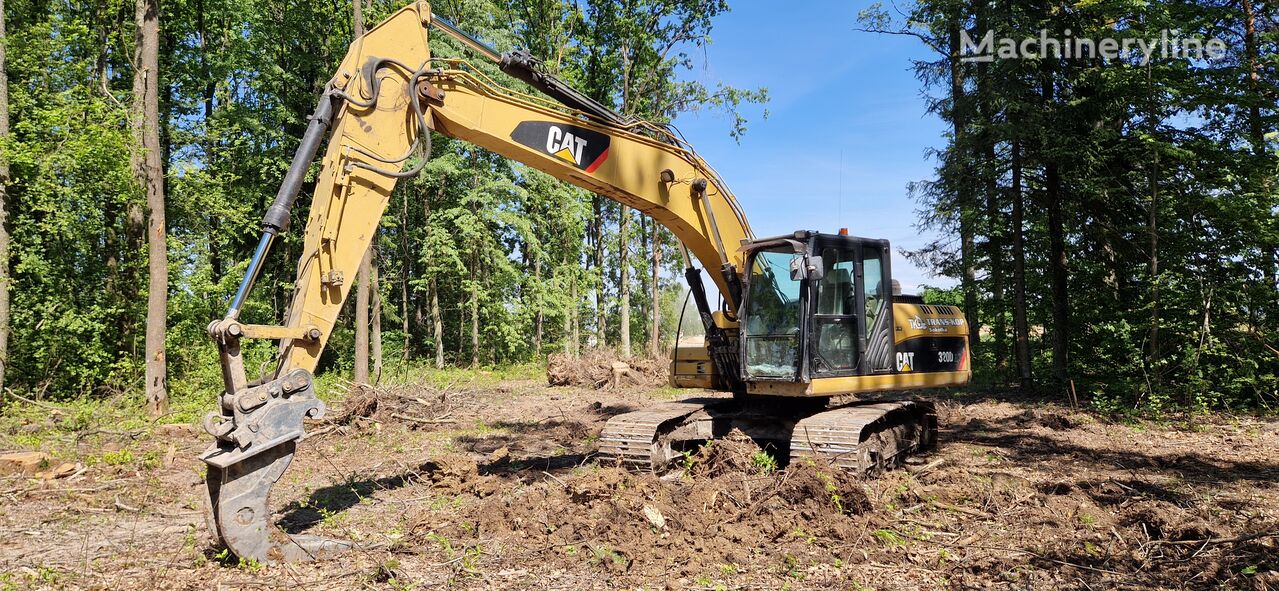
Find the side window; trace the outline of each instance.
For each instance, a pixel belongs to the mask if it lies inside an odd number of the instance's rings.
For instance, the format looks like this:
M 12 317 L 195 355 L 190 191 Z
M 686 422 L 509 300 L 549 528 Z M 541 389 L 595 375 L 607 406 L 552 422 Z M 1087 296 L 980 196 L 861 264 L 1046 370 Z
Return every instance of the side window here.
M 865 247 L 863 251 L 863 288 L 867 348 L 864 354 L 870 371 L 875 372 L 891 370 L 892 366 L 891 286 L 884 284 L 883 277 L 885 268 L 883 251 L 879 248 Z
M 863 270 L 866 308 L 865 310 L 867 331 L 873 333 L 876 325 L 876 320 L 880 317 L 885 301 L 885 291 L 886 286 L 882 285 L 882 274 L 881 249 L 868 247 L 863 249 Z
M 789 267 L 794 254 L 786 251 L 765 251 L 757 254 L 752 265 L 745 328 L 746 346 L 745 350 L 747 375 L 753 378 L 778 378 L 793 379 L 797 373 L 800 348 L 801 311 L 800 306 L 801 283 L 790 279 Z

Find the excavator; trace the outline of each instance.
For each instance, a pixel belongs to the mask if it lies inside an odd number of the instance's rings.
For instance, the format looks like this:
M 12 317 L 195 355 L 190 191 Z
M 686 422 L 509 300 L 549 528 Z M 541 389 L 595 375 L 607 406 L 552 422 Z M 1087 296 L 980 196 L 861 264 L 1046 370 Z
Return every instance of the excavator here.
M 900 294 L 892 279 L 888 241 L 804 230 L 781 236 L 757 238 L 728 186 L 673 128 L 620 114 L 569 86 L 524 50 L 501 54 L 434 14 L 425 1 L 402 8 L 355 40 L 322 94 L 274 200 L 264 216 L 262 235 L 224 318 L 209 324 L 219 352 L 225 389 L 203 427 L 215 439 L 200 458 L 205 461 L 209 525 L 215 538 L 238 557 L 266 563 L 313 560 L 354 548 L 351 542 L 306 535 L 289 535 L 274 526 L 268 504 L 271 488 L 287 470 L 305 433 L 305 420 L 322 418 L 326 406 L 317 398 L 312 376 L 397 181 L 419 173 L 429 145 L 432 132 L 463 140 L 635 209 L 671 230 L 681 243 L 689 292 L 706 332 L 700 343 L 676 345 L 671 365 L 672 385 L 733 393 L 661 404 L 610 418 L 599 439 L 599 456 L 639 469 L 659 469 L 692 448 L 737 429 L 789 459 L 814 457 L 845 469 L 864 472 L 891 467 L 936 443 L 937 419 L 931 402 L 859 394 L 959 386 L 970 380 L 968 330 L 961 310 Z M 240 312 L 274 242 L 288 229 L 293 205 L 325 136 L 329 138 L 315 182 L 292 300 L 282 325 L 257 325 L 240 322 Z M 541 94 L 533 96 L 503 87 L 465 60 L 432 56 L 428 36 L 431 31 L 445 34 Z M 243 339 L 278 340 L 278 358 L 252 383 L 247 377 L 240 344 Z M 712 309 L 701 274 L 704 268 L 717 289 L 719 305 Z

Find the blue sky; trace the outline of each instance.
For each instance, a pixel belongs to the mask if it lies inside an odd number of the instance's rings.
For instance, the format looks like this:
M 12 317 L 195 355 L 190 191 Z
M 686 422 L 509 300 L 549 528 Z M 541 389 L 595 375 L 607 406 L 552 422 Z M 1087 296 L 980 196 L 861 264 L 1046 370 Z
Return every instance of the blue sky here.
M 760 120 L 761 110 L 749 109 L 749 130 L 739 145 L 727 135 L 732 122 L 726 115 L 707 113 L 682 114 L 675 123 L 703 157 L 720 172 L 742 204 L 758 237 L 806 229 L 834 232 L 845 226 L 855 235 L 889 239 L 894 246 L 893 273 L 908 293 L 923 285 L 948 286 L 954 283 L 913 266 L 896 251 L 917 248 L 935 237 L 915 229 L 917 204 L 907 195 L 906 183 L 931 177 L 935 163 L 924 151 L 943 145 L 944 124 L 935 116 L 927 114 L 920 84 L 911 72 L 911 57 L 928 58 L 928 50 L 914 38 L 855 32 L 857 13 L 871 3 L 828 0 L 792 4 L 741 0 L 731 3 L 732 11 L 715 19 L 712 42 L 689 77 L 713 86 L 719 81 L 741 87 L 768 87 L 770 96 L 768 120 Z

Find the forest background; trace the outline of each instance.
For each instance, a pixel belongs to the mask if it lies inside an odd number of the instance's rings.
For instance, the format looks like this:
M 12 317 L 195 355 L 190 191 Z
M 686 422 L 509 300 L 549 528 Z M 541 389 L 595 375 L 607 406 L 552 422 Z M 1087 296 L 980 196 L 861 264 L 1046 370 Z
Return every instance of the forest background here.
M 948 129 L 934 153 L 935 174 L 906 187 L 918 204 L 918 225 L 941 238 L 899 254 L 955 282 L 956 288 L 924 290 L 928 300 L 962 305 L 974 328 L 975 387 L 1073 392 L 1102 410 L 1271 409 L 1279 402 L 1279 108 L 1279 9 L 1253 0 L 1021 2 L 921 1 L 915 4 L 869 6 L 848 28 L 848 35 L 906 35 L 931 52 L 913 65 L 930 110 Z M 0 67 L 0 349 L 5 389 L 30 398 L 135 401 L 161 414 L 173 399 L 211 401 L 220 381 L 207 323 L 222 315 L 254 245 L 258 221 L 280 181 L 317 96 L 358 28 L 391 13 L 401 2 L 194 0 L 0 1 L 4 39 Z M 672 345 L 683 304 L 678 247 L 670 234 L 636 212 L 469 145 L 437 136 L 423 174 L 395 190 L 363 281 L 368 297 L 352 297 L 320 370 L 357 381 L 442 366 L 505 367 L 603 347 L 623 355 L 662 355 Z M 619 111 L 666 123 L 683 113 L 710 110 L 728 113 L 725 133 L 741 139 L 768 91 L 702 82 L 687 74 L 728 4 L 721 0 L 456 0 L 436 3 L 432 9 L 502 50 L 526 47 L 571 84 Z M 1015 39 L 1067 31 L 1077 37 L 1150 39 L 1166 29 L 1227 44 L 1222 59 L 1047 58 L 963 61 L 961 32 L 976 40 L 990 29 Z M 243 318 L 261 324 L 280 318 L 289 299 L 300 236 L 294 232 L 270 260 Z M 435 37 L 437 55 L 466 55 L 442 36 Z M 250 352 L 259 363 L 270 358 L 269 344 Z

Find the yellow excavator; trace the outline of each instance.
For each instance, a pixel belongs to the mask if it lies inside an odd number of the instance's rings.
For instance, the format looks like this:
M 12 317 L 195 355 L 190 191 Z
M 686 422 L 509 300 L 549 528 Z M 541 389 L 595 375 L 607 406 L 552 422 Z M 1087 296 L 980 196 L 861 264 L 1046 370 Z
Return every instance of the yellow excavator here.
M 676 346 L 671 368 L 673 386 L 725 390 L 734 395 L 673 401 L 611 418 L 600 435 L 599 455 L 641 469 L 657 469 L 692 447 L 738 429 L 788 458 L 813 456 L 851 470 L 865 471 L 897 465 L 909 454 L 936 444 L 936 417 L 931 402 L 858 400 L 857 394 L 963 385 L 970 379 L 968 329 L 960 310 L 900 294 L 892 282 L 888 241 L 809 231 L 758 239 L 726 183 L 671 128 L 619 114 L 566 85 L 526 52 L 499 53 L 433 14 L 425 1 L 403 8 L 353 42 L 337 73 L 327 84 L 274 201 L 264 217 L 262 236 L 225 317 L 208 327 L 220 353 L 225 390 L 203 426 L 215 440 L 200 458 L 208 465 L 209 524 L 216 538 L 237 556 L 266 563 L 311 560 L 352 547 L 349 542 L 281 532 L 272 524 L 268 501 L 271 488 L 287 469 L 304 434 L 304 418 L 321 418 L 326 406 L 315 395 L 312 375 L 397 181 L 418 174 L 423 164 L 403 170 L 415 154 L 428 154 L 431 131 L 467 141 L 643 212 L 676 234 L 684 253 L 686 281 L 706 332 L 702 344 Z M 329 138 L 316 181 L 293 297 L 283 325 L 241 324 L 239 314 L 274 240 L 288 228 L 293 203 L 326 134 Z M 463 60 L 432 57 L 428 40 L 431 29 L 449 36 L 546 96 L 525 95 L 502 87 Z M 247 378 L 239 342 L 245 338 L 279 340 L 278 363 L 256 381 Z M 712 310 L 698 265 L 709 270 L 722 304 Z

